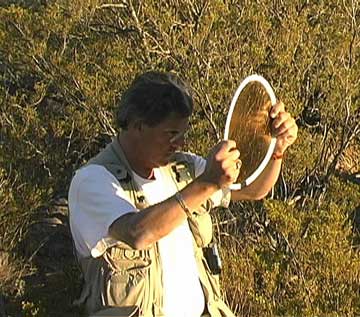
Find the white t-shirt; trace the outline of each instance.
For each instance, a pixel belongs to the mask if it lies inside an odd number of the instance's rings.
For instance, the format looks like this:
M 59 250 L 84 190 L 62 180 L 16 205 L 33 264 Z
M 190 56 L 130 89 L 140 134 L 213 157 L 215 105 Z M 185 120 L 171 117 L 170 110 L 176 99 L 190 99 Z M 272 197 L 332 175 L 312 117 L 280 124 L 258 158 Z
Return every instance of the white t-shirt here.
M 109 226 L 119 217 L 129 212 L 137 211 L 136 207 L 130 202 L 116 178 L 102 166 L 96 165 L 89 165 L 77 171 L 72 181 L 69 192 L 70 224 L 75 246 L 79 255 L 83 257 L 90 256 L 92 250 L 100 240 L 107 237 Z M 162 266 L 164 294 L 164 311 L 166 317 L 189 317 L 200 316 L 204 309 L 204 295 L 199 281 L 196 263 L 193 251 L 192 235 L 186 220 L 182 224 L 165 237 L 158 241 L 158 243 Z M 155 168 L 154 173 L 154 180 L 145 179 L 134 173 L 134 180 L 142 189 L 148 203 L 152 205 L 160 202 L 175 194 L 177 190 L 176 185 L 164 173 L 161 168 Z M 211 197 L 214 206 L 227 205 L 226 192 L 219 191 Z M 194 155 L 195 171 L 196 176 L 200 175 L 205 169 L 206 162 L 203 158 Z

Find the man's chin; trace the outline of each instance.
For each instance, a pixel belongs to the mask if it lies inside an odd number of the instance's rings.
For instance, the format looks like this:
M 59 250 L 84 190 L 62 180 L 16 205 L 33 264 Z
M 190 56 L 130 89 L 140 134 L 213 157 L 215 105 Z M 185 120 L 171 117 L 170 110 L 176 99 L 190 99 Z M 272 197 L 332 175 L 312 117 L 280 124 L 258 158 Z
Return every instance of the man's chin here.
M 175 154 L 176 153 L 172 152 L 170 153 L 160 161 L 159 162 L 159 166 L 166 166 L 168 164 L 173 160 Z

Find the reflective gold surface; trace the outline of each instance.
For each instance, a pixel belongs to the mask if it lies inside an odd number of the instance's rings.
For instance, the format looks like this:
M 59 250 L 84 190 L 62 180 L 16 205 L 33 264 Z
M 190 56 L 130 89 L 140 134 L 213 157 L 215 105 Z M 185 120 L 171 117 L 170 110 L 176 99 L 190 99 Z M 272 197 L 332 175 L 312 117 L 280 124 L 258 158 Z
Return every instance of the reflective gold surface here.
M 261 83 L 254 81 L 246 85 L 240 94 L 238 98 L 232 114 L 229 131 L 229 139 L 235 140 L 240 153 L 240 157 L 242 164 L 239 176 L 236 183 L 243 183 L 257 168 L 263 160 L 268 150 L 271 139 L 270 120 L 269 112 L 271 108 L 271 102 L 270 97 Z

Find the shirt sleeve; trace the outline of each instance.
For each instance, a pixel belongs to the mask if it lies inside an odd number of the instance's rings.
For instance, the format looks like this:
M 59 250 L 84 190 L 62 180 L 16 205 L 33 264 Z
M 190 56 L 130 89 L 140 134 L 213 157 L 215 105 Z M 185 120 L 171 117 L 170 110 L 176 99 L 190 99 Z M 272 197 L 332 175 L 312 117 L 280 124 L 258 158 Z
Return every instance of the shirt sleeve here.
M 230 188 L 225 188 L 223 189 L 218 191 L 213 194 L 210 198 L 212 202 L 214 207 L 228 207 L 231 199 L 231 192 Z M 205 170 L 207 161 L 202 157 L 191 153 L 189 153 L 190 156 L 193 160 L 195 168 L 195 177 L 197 177 L 201 175 Z
M 126 213 L 138 211 L 135 207 L 129 200 L 126 194 L 115 177 L 103 167 L 98 165 L 89 165 L 77 171 L 71 183 L 69 193 L 70 226 L 76 248 L 79 254 L 83 256 L 88 256 L 97 243 L 108 235 L 108 227 L 118 218 Z

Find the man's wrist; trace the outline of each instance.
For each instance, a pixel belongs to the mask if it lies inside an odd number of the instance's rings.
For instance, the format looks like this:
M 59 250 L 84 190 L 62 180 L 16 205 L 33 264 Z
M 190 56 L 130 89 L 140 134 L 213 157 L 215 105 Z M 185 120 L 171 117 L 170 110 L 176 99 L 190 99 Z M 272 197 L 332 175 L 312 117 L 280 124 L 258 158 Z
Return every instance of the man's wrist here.
M 272 157 L 273 160 L 280 160 L 284 158 L 286 149 L 287 149 L 287 147 L 276 145 L 273 152 Z
M 284 155 L 284 153 L 280 152 L 274 152 L 272 155 L 272 159 L 275 160 L 279 160 L 283 159 Z
M 202 174 L 193 181 L 199 185 L 199 186 L 205 190 L 210 191 L 213 193 L 221 189 L 221 188 L 218 184 L 211 181 L 207 179 L 205 173 Z

